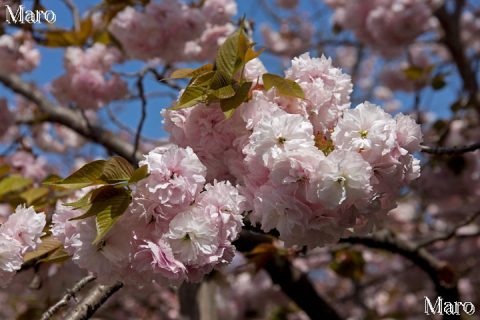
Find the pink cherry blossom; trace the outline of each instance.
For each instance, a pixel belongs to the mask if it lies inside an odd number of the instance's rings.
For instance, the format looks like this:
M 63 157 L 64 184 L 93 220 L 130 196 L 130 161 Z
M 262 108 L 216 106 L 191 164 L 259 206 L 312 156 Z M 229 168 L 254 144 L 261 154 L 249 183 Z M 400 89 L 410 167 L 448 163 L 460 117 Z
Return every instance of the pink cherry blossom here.
M 23 262 L 23 258 L 21 254 L 23 247 L 20 242 L 10 237 L 2 232 L 0 232 L 0 287 L 6 287 L 12 279 L 16 272 L 16 271 L 20 269 Z
M 384 55 L 389 56 L 396 55 L 402 50 L 402 46 L 412 43 L 417 37 L 431 28 L 434 23 L 432 15 L 435 6 L 426 0 L 375 0 L 355 1 L 329 0 L 327 3 L 335 9 L 333 18 L 335 23 L 344 28 L 352 30 L 359 40 L 371 46 Z
M 113 64 L 121 62 L 122 58 L 120 50 L 97 43 L 85 50 L 79 48 L 69 47 L 65 52 L 64 62 L 66 73 L 53 81 L 51 85 L 52 92 L 60 102 L 66 104 L 73 103 L 80 108 L 85 109 L 97 109 L 114 100 L 120 99 L 125 97 L 128 91 L 127 85 L 116 72 L 109 76 L 105 74 L 110 71 Z
M 396 123 L 396 139 L 398 143 L 399 147 L 406 151 L 402 152 L 404 153 L 408 152 L 412 153 L 420 151 L 420 144 L 422 141 L 422 133 L 420 128 L 413 118 L 409 116 L 401 114 L 399 114 L 395 117 Z
M 313 136 L 313 129 L 311 124 L 303 116 L 292 114 L 284 114 L 270 118 L 263 118 L 255 127 L 250 137 L 250 141 L 243 151 L 247 156 L 247 160 L 255 156 L 261 158 L 265 166 L 269 166 L 284 152 L 311 147 L 314 145 Z
M 393 118 L 379 107 L 366 101 L 353 109 L 345 111 L 334 130 L 332 138 L 335 145 L 342 149 L 356 151 L 361 153 L 368 162 L 373 163 L 382 156 L 387 154 L 392 150 L 395 145 L 396 133 L 396 124 Z
M 33 40 L 31 34 L 25 31 L 19 31 L 12 35 L 6 34 L 0 35 L 0 72 L 7 73 L 22 73 L 31 71 L 39 64 L 40 58 L 40 51 L 36 48 Z
M 317 175 L 312 178 L 307 195 L 309 200 L 315 203 L 319 202 L 326 207 L 332 209 L 342 205 L 349 206 L 354 204 L 358 206 L 368 201 L 372 188 L 370 184 L 370 180 L 372 175 L 372 169 L 369 163 L 364 160 L 361 155 L 355 152 L 343 150 L 335 150 L 327 156 L 325 160 L 321 161 L 317 171 Z
M 205 182 L 206 168 L 200 161 L 196 155 L 190 147 L 184 149 L 177 146 L 171 146 L 169 147 L 159 147 L 153 150 L 146 155 L 144 160 L 140 162 L 140 165 L 147 165 L 149 176 L 140 182 L 134 195 L 134 205 L 132 209 L 142 215 L 148 220 L 152 219 L 156 219 L 160 222 L 167 223 L 175 212 L 190 205 L 202 189 Z
M 41 156 L 36 157 L 30 153 L 26 151 L 20 150 L 8 158 L 7 161 L 13 169 L 18 171 L 22 176 L 36 180 L 41 180 L 47 176 L 47 161 L 45 157 Z
M 320 132 L 324 133 L 333 127 L 343 111 L 350 107 L 350 95 L 353 88 L 350 77 L 339 69 L 332 66 L 332 59 L 327 59 L 324 55 L 320 58 L 312 58 L 306 53 L 293 59 L 291 67 L 285 71 L 287 77 L 298 82 L 304 91 L 307 103 L 306 112 L 311 121 L 314 126 L 315 132 Z
M 15 274 L 21 267 L 23 263 L 23 254 L 30 250 L 34 250 L 40 242 L 40 237 L 43 233 L 43 229 L 46 223 L 46 218 L 44 213 L 36 213 L 33 207 L 26 208 L 25 206 L 19 205 L 16 209 L 0 227 L 0 287 L 6 286 L 12 279 Z
M 1 231 L 7 235 L 15 239 L 24 247 L 24 251 L 35 248 L 38 243 L 40 243 L 40 236 L 42 235 L 43 229 L 46 223 L 45 213 L 36 213 L 33 207 L 26 208 L 25 206 L 19 205 L 14 212 L 0 228 Z

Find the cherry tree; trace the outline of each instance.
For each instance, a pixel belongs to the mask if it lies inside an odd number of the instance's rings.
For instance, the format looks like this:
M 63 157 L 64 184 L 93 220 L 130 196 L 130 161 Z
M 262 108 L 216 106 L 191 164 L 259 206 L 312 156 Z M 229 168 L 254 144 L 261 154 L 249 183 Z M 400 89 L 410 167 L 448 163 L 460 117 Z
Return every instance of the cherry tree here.
M 5 1 L 0 13 L 0 82 L 3 86 L 0 102 L 0 295 L 2 319 L 87 319 L 93 317 L 108 319 L 426 319 L 426 299 L 444 301 L 429 310 L 446 319 L 459 319 L 474 312 L 471 308 L 449 308 L 459 302 L 479 305 L 480 295 L 477 269 L 480 265 L 480 232 L 478 204 L 480 200 L 480 98 L 478 74 L 480 63 L 480 5 L 472 0 L 269 0 L 249 1 L 219 0 L 101 0 L 85 3 L 63 0 L 63 10 L 71 15 L 67 25 L 46 18 L 56 14 L 46 1 Z M 63 67 L 48 74 L 41 68 L 54 60 Z M 44 14 L 39 23 L 29 23 L 28 14 Z

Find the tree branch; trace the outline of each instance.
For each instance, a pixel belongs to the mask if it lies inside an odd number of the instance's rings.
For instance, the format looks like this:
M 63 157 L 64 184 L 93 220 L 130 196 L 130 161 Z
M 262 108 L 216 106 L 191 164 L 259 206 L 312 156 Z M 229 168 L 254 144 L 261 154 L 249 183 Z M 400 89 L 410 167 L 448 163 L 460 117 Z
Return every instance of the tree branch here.
M 284 293 L 293 301 L 313 320 L 322 320 L 326 319 L 333 320 L 340 320 L 342 319 L 335 309 L 321 296 L 317 292 L 307 275 L 294 267 L 286 257 L 282 256 L 275 256 L 267 262 L 264 268 L 269 274 L 273 282 L 279 285 Z M 273 238 L 270 236 L 249 231 L 241 231 L 240 237 L 235 243 L 236 248 L 240 251 L 245 252 L 251 251 L 258 245 L 264 243 L 271 243 Z
M 469 152 L 475 151 L 479 149 L 480 149 L 480 142 L 478 142 L 467 146 L 457 147 L 437 147 L 421 146 L 421 151 L 425 153 L 437 155 L 457 155 Z
M 36 104 L 43 113 L 41 121 L 47 121 L 61 124 L 66 126 L 82 136 L 96 143 L 100 144 L 111 153 L 119 155 L 129 160 L 132 164 L 136 165 L 141 158 L 141 153 L 137 152 L 132 156 L 134 152 L 134 146 L 120 138 L 113 133 L 96 124 L 89 125 L 83 118 L 80 111 L 73 110 L 56 104 L 48 99 L 44 94 L 34 86 L 24 81 L 16 75 L 0 73 L 0 82 L 17 93 L 21 95 L 30 101 Z
M 70 299 L 74 298 L 77 293 L 81 290 L 89 283 L 95 280 L 97 278 L 92 275 L 88 275 L 79 281 L 70 289 L 68 289 L 64 296 L 55 304 L 49 308 L 46 312 L 41 315 L 41 320 L 49 320 L 57 312 L 62 308 L 66 306 L 70 300 Z
M 74 320 L 85 320 L 90 318 L 111 296 L 121 288 L 123 287 L 123 283 L 118 281 L 113 284 L 107 285 L 99 284 L 93 288 L 83 300 L 65 317 L 65 319 Z
M 412 262 L 426 273 L 434 284 L 437 295 L 450 302 L 460 301 L 455 274 L 451 267 L 445 262 L 439 260 L 423 248 L 419 248 L 416 244 L 406 240 L 398 238 L 395 234 L 388 230 L 384 230 L 375 234 L 364 236 L 353 236 L 341 239 L 340 243 L 358 244 L 366 246 L 370 248 L 383 250 L 401 255 Z M 460 319 L 460 316 L 450 316 L 446 315 L 443 319 Z
M 180 303 L 180 314 L 182 320 L 200 320 L 199 306 L 197 302 L 197 297 L 201 283 L 183 283 L 180 287 L 178 291 L 178 296 Z
M 449 51 L 457 67 L 459 73 L 462 79 L 465 90 L 467 91 L 470 97 L 470 101 L 480 113 L 480 104 L 477 96 L 479 87 L 476 75 L 472 65 L 467 56 L 461 39 L 460 30 L 460 12 L 463 5 L 463 1 L 458 1 L 454 11 L 451 15 L 447 10 L 446 3 L 436 10 L 435 14 L 444 32 L 444 35 L 442 41 Z

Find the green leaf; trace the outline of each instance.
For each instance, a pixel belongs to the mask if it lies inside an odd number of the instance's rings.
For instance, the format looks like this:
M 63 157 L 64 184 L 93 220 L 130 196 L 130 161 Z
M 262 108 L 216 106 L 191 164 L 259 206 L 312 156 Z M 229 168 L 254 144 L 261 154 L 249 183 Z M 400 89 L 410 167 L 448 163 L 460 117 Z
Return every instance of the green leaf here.
M 115 187 L 110 185 L 106 185 L 91 191 L 86 194 L 81 198 L 75 202 L 64 204 L 65 206 L 69 206 L 74 208 L 74 210 L 81 209 L 86 212 L 82 215 L 78 216 L 68 219 L 72 221 L 85 219 L 89 217 L 95 216 L 97 214 L 98 206 L 97 206 L 92 209 L 95 200 L 98 196 L 97 202 L 107 198 L 115 196 L 117 192 Z
M 431 85 L 434 90 L 439 90 L 445 87 L 446 83 L 445 79 L 443 75 L 439 74 L 434 77 L 433 78 L 431 81 Z
M 290 96 L 299 98 L 304 99 L 304 93 L 302 89 L 299 84 L 292 80 L 283 78 L 277 75 L 272 74 L 268 73 L 264 73 L 262 77 L 264 84 L 266 90 L 269 90 L 273 87 L 275 87 L 279 93 L 286 96 Z
M 196 70 L 192 68 L 181 68 L 183 69 L 178 69 L 173 72 L 172 73 L 170 76 L 171 79 L 175 79 L 190 78 L 192 77 L 192 73 Z
M 1 165 L 0 168 L 0 177 L 2 177 L 9 173 L 10 169 L 11 168 L 7 165 Z
M 216 60 L 215 59 L 216 68 L 232 76 L 233 76 L 236 62 L 238 55 L 238 39 L 240 31 L 240 30 L 228 37 L 218 50 Z
M 32 180 L 27 178 L 25 178 L 19 175 L 12 175 L 5 178 L 0 181 L 0 197 L 1 197 L 9 193 L 21 190 L 32 184 Z
M 213 90 L 221 88 L 230 85 L 232 82 L 232 80 L 228 75 L 221 71 L 216 71 L 210 81 L 209 85 L 209 89 L 213 89 Z
M 258 51 L 253 50 L 252 48 L 248 48 L 247 52 L 245 54 L 244 61 L 247 62 L 252 60 L 258 57 L 262 54 L 265 49 L 263 48 Z
M 85 165 L 71 175 L 61 181 L 52 183 L 54 185 L 70 189 L 80 189 L 89 186 L 107 183 L 101 179 L 106 161 L 104 160 L 96 160 Z
M 202 74 L 196 77 L 192 78 L 188 86 L 189 87 L 191 86 L 199 88 L 206 88 L 210 87 L 210 86 L 212 79 L 215 75 L 216 71 L 209 71 L 207 72 Z
M 344 249 L 346 250 L 339 250 L 333 253 L 332 262 L 330 263 L 330 267 L 334 272 L 343 277 L 353 279 L 358 281 L 363 277 L 365 269 L 365 261 L 361 252 L 356 250 Z
M 21 193 L 20 195 L 26 202 L 28 206 L 32 205 L 34 203 L 38 200 L 44 197 L 49 193 L 49 189 L 45 187 L 37 187 L 39 188 L 35 188 L 29 189 Z
M 43 184 L 46 185 L 53 185 L 57 182 L 61 181 L 62 179 L 61 177 L 55 174 L 52 174 L 48 176 L 43 180 Z
M 432 70 L 433 70 L 433 66 L 421 67 L 413 65 L 403 69 L 403 72 L 408 79 L 413 81 L 417 81 L 422 80 L 425 76 L 429 75 Z
M 217 98 L 221 100 L 230 98 L 234 96 L 235 96 L 236 92 L 235 91 L 231 85 L 227 85 L 227 86 L 211 91 L 210 94 Z
M 126 210 L 130 204 L 131 200 L 131 196 L 128 190 L 121 188 L 115 188 L 110 186 L 110 189 L 106 189 L 93 197 L 92 195 L 92 205 L 87 213 L 94 214 L 96 215 L 97 236 L 93 242 L 94 245 L 98 244 L 113 226 L 118 219 Z
M 171 74 L 170 78 L 174 79 L 189 78 L 196 77 L 214 69 L 212 64 L 206 64 L 196 69 L 188 68 L 180 69 L 176 70 Z
M 40 259 L 39 262 L 48 263 L 59 263 L 63 262 L 67 260 L 71 257 L 65 250 L 62 246 L 52 252 L 48 254 L 46 258 Z
M 138 182 L 138 181 L 142 180 L 148 176 L 148 166 L 146 165 L 144 165 L 139 168 L 135 170 L 130 179 L 128 182 L 129 184 L 133 184 Z
M 216 68 L 221 71 L 225 73 L 231 77 L 240 69 L 245 62 L 244 58 L 249 47 L 251 47 L 251 43 L 242 28 L 241 28 L 227 38 L 225 42 L 219 48 L 215 62 Z
M 104 164 L 103 171 L 102 180 L 104 179 L 109 182 L 113 182 L 128 181 L 131 177 L 134 171 L 134 169 L 130 163 L 125 159 L 119 156 L 115 156 L 110 159 Z
M 24 255 L 24 263 L 29 262 L 36 259 L 43 258 L 52 252 L 63 246 L 61 242 L 50 235 L 44 237 L 39 245 L 34 251 L 28 252 Z
M 72 207 L 74 210 L 79 209 L 83 209 L 88 211 L 88 209 L 91 204 L 91 198 L 94 191 L 99 190 L 97 189 L 93 190 L 91 190 L 79 199 L 76 201 L 68 203 L 62 204 L 65 206 Z M 80 218 L 76 217 L 69 220 L 75 220 Z
M 94 31 L 93 24 L 91 17 L 89 16 L 80 22 L 80 30 L 64 30 L 60 29 L 50 30 L 45 33 L 45 38 L 40 42 L 44 45 L 48 47 L 57 47 L 78 46 L 82 46 L 87 43 L 88 40 Z
M 242 104 L 243 102 L 247 100 L 251 86 L 252 86 L 252 82 L 245 82 L 240 85 L 240 86 L 235 93 L 235 95 L 227 99 L 224 99 L 220 101 L 220 105 L 222 110 L 224 114 L 227 119 L 231 117 L 233 114 L 236 108 Z
M 171 109 L 175 110 L 192 107 L 193 106 L 201 102 L 205 101 L 207 97 L 205 88 L 200 88 L 193 86 L 188 86 L 183 93 L 179 100 L 179 102 Z

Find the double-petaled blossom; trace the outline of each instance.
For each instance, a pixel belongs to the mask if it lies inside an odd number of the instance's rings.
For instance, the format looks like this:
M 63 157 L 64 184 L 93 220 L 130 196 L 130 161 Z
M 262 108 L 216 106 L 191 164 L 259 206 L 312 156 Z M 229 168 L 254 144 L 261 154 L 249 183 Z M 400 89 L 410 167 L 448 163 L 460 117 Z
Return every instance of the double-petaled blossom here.
M 360 41 L 364 42 L 384 55 L 389 56 L 395 55 L 401 52 L 403 46 L 410 44 L 419 36 L 426 31 L 432 28 L 435 24 L 433 16 L 433 11 L 436 7 L 438 1 L 422 0 L 370 0 L 356 1 L 328 0 L 327 3 L 335 9 L 333 18 L 335 23 L 343 28 L 352 30 Z
M 211 184 L 205 184 L 206 169 L 190 148 L 180 148 L 175 145 L 157 148 L 148 153 L 140 165 L 147 165 L 148 177 L 137 183 L 132 195 L 133 201 L 129 208 L 100 241 L 95 241 L 97 235 L 95 217 L 74 219 L 82 214 L 59 203 L 53 218 L 52 233 L 54 237 L 63 242 L 65 248 L 77 265 L 94 273 L 104 280 L 119 276 L 128 275 L 132 284 L 139 280 L 179 283 L 185 280 L 197 281 L 216 266 L 230 261 L 234 255 L 234 249 L 232 243 L 238 236 L 242 226 L 245 199 L 230 182 L 215 182 Z M 75 195 L 75 199 L 83 195 L 87 190 Z
M 64 62 L 66 73 L 53 81 L 51 85 L 51 90 L 55 97 L 61 102 L 65 104 L 73 103 L 76 106 L 83 109 L 97 109 L 114 100 L 124 98 L 128 92 L 127 84 L 121 78 L 117 73 L 113 72 L 109 75 L 112 65 L 122 61 L 121 52 L 116 48 L 97 43 L 91 47 L 84 50 L 80 48 L 72 47 L 68 47 L 65 52 Z
M 305 245 L 312 247 L 334 242 L 346 232 L 353 229 L 364 229 L 375 225 L 384 214 L 393 207 L 402 187 L 419 176 L 419 162 L 413 155 L 419 148 L 422 136 L 419 126 L 410 117 L 400 114 L 394 118 L 379 107 L 368 101 L 350 109 L 351 79 L 339 69 L 332 66 L 331 60 L 324 57 L 312 58 L 306 53 L 292 60 L 292 65 L 286 72 L 286 77 L 299 84 L 305 95 L 305 100 L 282 95 L 274 88 L 266 92 L 260 84 L 251 90 L 250 99 L 239 107 L 230 119 L 226 119 L 217 105 L 198 104 L 189 109 L 164 112 L 166 128 L 172 134 L 171 140 L 184 146 L 191 146 L 201 159 L 213 159 L 222 165 L 222 175 L 239 184 L 241 193 L 245 196 L 248 218 L 266 232 L 276 229 L 286 245 Z M 215 163 L 207 160 L 208 180 L 215 179 Z M 259 75 L 266 71 L 261 69 L 255 72 Z
M 332 135 L 332 139 L 335 145 L 341 149 L 355 151 L 361 153 L 367 161 L 374 162 L 391 151 L 395 147 L 396 131 L 396 122 L 390 115 L 383 111 L 380 107 L 368 102 L 366 102 L 353 109 L 345 111 L 342 118 L 338 122 Z
M 203 2 L 201 6 L 190 6 L 182 1 L 174 0 L 168 0 L 159 2 L 151 2 L 141 11 L 129 6 L 117 14 L 109 26 L 109 30 L 122 45 L 128 55 L 133 59 L 149 60 L 157 58 L 169 63 L 180 61 L 203 60 L 212 58 L 221 42 L 235 29 L 230 21 L 237 12 L 236 2 L 229 0 L 208 0 Z M 145 37 L 148 33 L 149 37 Z
M 40 242 L 40 237 L 43 233 L 43 229 L 46 223 L 46 218 L 44 213 L 36 213 L 33 207 L 26 208 L 25 206 L 19 205 L 16 209 L 0 227 L 0 287 L 6 286 L 12 279 L 15 274 L 21 267 L 23 263 L 23 256 L 27 251 L 34 250 Z
M 6 34 L 0 35 L 0 72 L 5 73 L 22 73 L 31 71 L 39 64 L 40 58 L 40 51 L 35 47 L 35 43 L 32 38 L 31 34 L 25 31 L 19 31 L 12 35 Z
M 332 65 L 332 60 L 323 56 L 319 58 L 312 58 L 306 53 L 292 60 L 292 66 L 285 71 L 286 77 L 298 82 L 304 91 L 306 104 L 305 106 L 307 115 L 314 127 L 315 133 L 325 133 L 332 129 L 342 112 L 350 107 L 350 96 L 353 86 L 351 81 L 351 77 Z
M 370 165 L 356 152 L 338 149 L 329 154 L 325 159 L 321 161 L 317 169 L 316 174 L 312 177 L 307 195 L 310 201 L 314 203 L 319 202 L 326 207 L 330 209 L 337 208 L 343 204 L 360 206 L 363 203 L 368 200 L 372 189 L 370 182 L 372 175 L 372 170 Z
M 36 156 L 27 151 L 19 150 L 12 155 L 7 158 L 7 162 L 14 171 L 17 172 L 23 176 L 37 181 L 41 180 L 47 176 L 47 159 L 42 156 Z
M 206 273 L 212 270 L 217 265 L 230 262 L 234 254 L 234 249 L 232 243 L 238 236 L 242 226 L 242 214 L 244 210 L 244 197 L 239 194 L 237 189 L 228 182 L 215 182 L 213 185 L 209 184 L 205 185 L 205 191 L 199 193 L 194 203 L 182 210 L 177 211 L 165 227 L 161 229 L 142 224 L 137 225 L 134 232 L 137 236 L 131 249 L 134 261 L 133 266 L 134 271 L 147 271 L 145 264 L 152 266 L 148 271 L 153 277 L 160 276 L 176 283 L 184 280 L 197 281 Z

